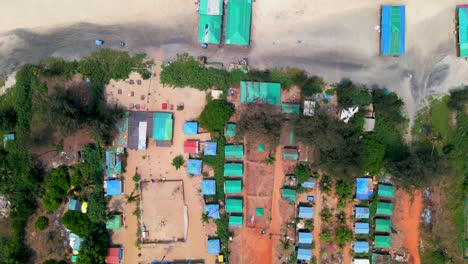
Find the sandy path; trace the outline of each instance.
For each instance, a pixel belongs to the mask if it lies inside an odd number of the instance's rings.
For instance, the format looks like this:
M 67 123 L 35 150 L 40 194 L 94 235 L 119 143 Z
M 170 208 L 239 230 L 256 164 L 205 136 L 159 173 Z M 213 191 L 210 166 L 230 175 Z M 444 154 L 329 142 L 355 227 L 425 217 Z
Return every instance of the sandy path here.
M 315 201 L 314 208 L 314 219 L 313 217 L 314 224 L 314 228 L 313 232 L 315 247 L 313 250 L 313 256 L 315 256 L 317 261 L 317 264 L 320 264 L 320 257 L 321 247 L 320 238 L 322 222 L 321 217 L 321 213 L 323 206 L 322 202 L 323 202 L 322 194 L 318 185 L 317 183 L 316 187 L 313 192 L 314 192 L 314 197 Z M 321 175 L 316 181 L 318 184 L 321 180 Z
M 285 221 L 283 221 L 280 208 L 281 196 L 280 190 L 282 186 L 284 175 L 283 167 L 282 150 L 282 146 L 277 146 L 275 155 L 274 174 L 274 183 L 272 201 L 272 220 L 270 224 L 270 233 L 275 234 L 279 234 L 281 231 L 281 224 Z M 278 244 L 280 240 L 280 236 L 273 236 L 271 243 L 271 247 L 274 248 Z M 275 260 L 277 259 L 276 250 L 273 250 L 273 254 L 275 255 L 271 257 Z
M 396 229 L 399 233 L 403 235 L 403 245 L 409 252 L 410 256 L 409 263 L 416 264 L 420 264 L 421 262 L 419 252 L 419 233 L 420 217 L 423 205 L 422 204 L 422 196 L 419 190 L 413 192 L 413 196 L 400 189 L 396 191 L 395 198 L 396 196 L 394 207 L 396 209 L 392 218 Z
M 354 205 L 350 202 L 349 201 L 346 205 L 345 211 L 346 221 L 346 225 L 352 230 L 353 230 L 353 226 L 352 215 L 353 207 Z M 351 264 L 352 262 L 351 249 L 351 245 L 352 244 L 348 243 L 344 246 L 343 251 L 343 255 L 344 263 L 347 264 Z

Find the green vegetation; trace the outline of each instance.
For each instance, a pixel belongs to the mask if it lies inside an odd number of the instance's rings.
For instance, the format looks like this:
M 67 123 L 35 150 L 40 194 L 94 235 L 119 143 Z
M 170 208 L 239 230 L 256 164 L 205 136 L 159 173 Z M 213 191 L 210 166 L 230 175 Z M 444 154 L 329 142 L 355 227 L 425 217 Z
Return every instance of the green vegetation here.
M 319 187 L 321 191 L 327 194 L 330 194 L 332 187 L 333 181 L 332 183 L 332 178 L 330 176 L 324 175 L 321 180 L 319 184 Z
M 43 231 L 44 230 L 49 226 L 49 222 L 48 218 L 44 216 L 41 216 L 36 220 L 35 225 L 35 229 L 39 231 Z
M 234 107 L 230 104 L 223 100 L 211 100 L 205 107 L 199 118 L 200 126 L 206 129 L 211 132 L 219 131 L 223 130 L 225 125 L 231 116 L 234 112 Z
M 67 211 L 63 216 L 61 220 L 62 224 L 73 233 L 81 237 L 86 237 L 89 231 L 92 226 L 92 224 L 88 216 L 87 215 L 80 212 L 72 211 Z
M 242 112 L 237 122 L 237 129 L 236 138 L 241 139 L 245 136 L 254 139 L 258 142 L 266 143 L 276 147 L 279 141 L 282 124 L 282 116 L 278 109 L 271 105 L 252 103 L 248 103 L 246 109 L 246 110 Z
M 43 199 L 44 207 L 49 211 L 53 211 L 57 210 L 60 206 L 64 198 L 65 198 L 70 187 L 70 181 L 67 168 L 62 166 L 56 169 L 54 169 L 50 172 L 48 177 L 45 180 L 45 193 Z
M 176 169 L 176 170 L 180 169 L 183 165 L 184 164 L 184 160 L 182 156 L 177 156 L 173 159 L 172 164 Z
M 372 103 L 372 98 L 369 90 L 366 86 L 354 84 L 351 80 L 344 81 L 337 86 L 336 91 L 338 98 L 338 105 L 344 108 L 355 106 L 359 106 L 359 107 L 368 105 Z
M 311 177 L 310 172 L 310 167 L 305 163 L 301 163 L 295 168 L 294 173 L 297 178 L 297 183 L 300 184 L 304 183 L 305 182 Z
M 322 208 L 321 214 L 321 218 L 323 222 L 328 223 L 332 215 L 332 211 L 329 209 L 328 208 L 324 208 L 323 210 Z
M 351 199 L 353 196 L 354 191 L 353 189 L 353 185 L 347 182 L 342 181 L 338 181 L 336 187 L 336 193 L 338 197 L 339 200 L 338 205 L 339 208 L 344 208 L 347 201 Z
M 326 243 L 331 243 L 332 241 L 332 236 L 330 232 L 328 231 L 322 231 L 322 233 L 320 235 L 321 242 L 322 241 Z
M 345 244 L 350 243 L 353 239 L 353 235 L 352 230 L 345 226 L 340 226 L 336 231 L 336 240 L 340 248 L 343 248 Z
M 316 76 L 312 76 L 307 79 L 302 85 L 301 90 L 303 98 L 304 97 L 312 97 L 314 94 L 319 93 L 325 90 L 326 84 L 322 77 Z
M 60 261 L 58 260 L 50 259 L 45 261 L 44 260 L 43 264 L 66 264 L 68 263 L 64 260 L 60 260 Z

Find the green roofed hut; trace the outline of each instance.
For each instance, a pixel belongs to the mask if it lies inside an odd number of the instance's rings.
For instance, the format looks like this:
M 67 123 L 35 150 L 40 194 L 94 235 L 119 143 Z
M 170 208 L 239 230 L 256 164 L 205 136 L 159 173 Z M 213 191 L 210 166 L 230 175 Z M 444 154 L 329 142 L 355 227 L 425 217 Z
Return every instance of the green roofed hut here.
M 381 232 L 390 233 L 391 231 L 391 220 L 389 219 L 376 219 L 375 224 L 375 232 Z
M 225 204 L 225 211 L 228 213 L 242 213 L 243 209 L 242 199 L 226 199 Z
M 244 156 L 244 152 L 243 145 L 226 145 L 225 148 L 225 158 L 228 159 L 242 159 Z
M 393 199 L 394 197 L 394 187 L 390 185 L 379 184 L 378 187 L 378 196 L 381 198 L 386 198 Z
M 249 81 L 241 81 L 240 85 L 241 87 L 241 103 L 245 103 L 258 102 L 258 101 L 263 102 L 274 105 L 280 105 L 281 99 L 281 87 L 280 83 L 255 82 Z
M 376 214 L 379 215 L 383 215 L 388 216 L 392 215 L 393 209 L 393 204 L 388 202 L 378 202 L 377 207 Z
M 223 0 L 200 0 L 199 18 L 199 22 L 198 39 L 200 43 L 208 43 L 219 44 L 221 37 L 221 29 L 223 10 Z
M 296 190 L 290 189 L 282 189 L 282 198 L 288 200 L 292 202 L 295 202 L 296 200 L 296 194 L 297 196 Z
M 225 43 L 231 45 L 241 45 L 245 46 L 249 45 L 250 41 L 251 16 L 252 10 L 252 0 L 228 0 L 227 3 L 227 14 L 225 30 Z
M 282 106 L 282 113 L 287 114 L 292 114 L 299 115 L 300 113 L 300 105 L 298 104 L 283 103 Z
M 261 217 L 264 216 L 264 208 L 256 208 L 255 212 L 255 216 Z
M 106 223 L 106 228 L 109 230 L 119 230 L 122 225 L 122 215 L 113 215 Z
M 156 145 L 159 146 L 170 146 L 172 142 L 173 134 L 173 114 L 171 113 L 157 112 L 158 113 L 154 113 L 153 122 L 153 131 L 152 138 L 156 141 Z
M 391 237 L 387 235 L 376 235 L 374 241 L 374 248 L 381 249 L 387 249 L 391 248 Z
M 299 153 L 297 148 L 292 148 L 288 147 L 283 149 L 283 160 L 290 160 L 297 161 L 299 157 Z
M 226 127 L 226 129 L 225 134 L 227 138 L 231 139 L 235 137 L 236 133 L 236 124 L 234 123 L 228 123 Z
M 242 177 L 243 175 L 243 163 L 225 163 L 224 166 L 224 176 L 227 177 Z
M 229 227 L 242 227 L 243 223 L 243 217 L 241 216 L 236 216 L 233 215 L 229 216 Z
M 242 181 L 240 180 L 226 180 L 225 183 L 224 190 L 226 194 L 237 194 L 242 193 Z

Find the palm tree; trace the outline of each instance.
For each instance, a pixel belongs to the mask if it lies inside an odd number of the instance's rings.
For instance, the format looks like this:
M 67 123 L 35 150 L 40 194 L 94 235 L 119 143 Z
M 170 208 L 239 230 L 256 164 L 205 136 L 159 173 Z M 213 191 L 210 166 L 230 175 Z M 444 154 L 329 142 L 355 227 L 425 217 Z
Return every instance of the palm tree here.
M 133 190 L 130 195 L 125 195 L 127 205 L 129 203 L 130 203 L 138 201 L 140 195 L 136 194 L 135 195 L 135 190 Z

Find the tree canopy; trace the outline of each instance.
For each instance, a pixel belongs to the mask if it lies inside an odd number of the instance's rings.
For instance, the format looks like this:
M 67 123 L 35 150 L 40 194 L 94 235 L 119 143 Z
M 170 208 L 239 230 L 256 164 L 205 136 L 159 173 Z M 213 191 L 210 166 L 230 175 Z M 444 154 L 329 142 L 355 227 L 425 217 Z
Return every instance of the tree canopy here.
M 241 113 L 236 126 L 237 132 L 235 137 L 239 139 L 246 136 L 256 140 L 258 142 L 264 142 L 273 146 L 276 146 L 279 142 L 282 124 L 282 116 L 278 109 L 271 105 L 254 103 L 249 103 Z
M 199 118 L 200 126 L 206 129 L 211 132 L 219 131 L 223 130 L 226 123 L 234 112 L 234 107 L 229 103 L 223 100 L 212 100 L 206 105 Z
M 350 81 L 349 79 L 338 84 L 336 90 L 338 98 L 338 103 L 341 107 L 345 108 L 353 106 L 363 106 L 368 105 L 372 103 L 372 98 L 368 88 L 362 85 L 357 85 Z

